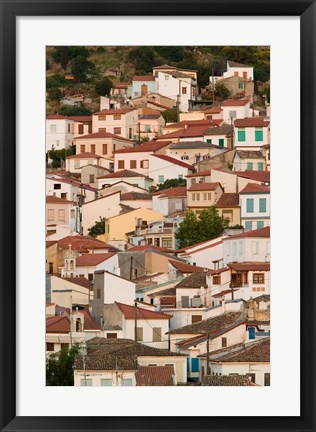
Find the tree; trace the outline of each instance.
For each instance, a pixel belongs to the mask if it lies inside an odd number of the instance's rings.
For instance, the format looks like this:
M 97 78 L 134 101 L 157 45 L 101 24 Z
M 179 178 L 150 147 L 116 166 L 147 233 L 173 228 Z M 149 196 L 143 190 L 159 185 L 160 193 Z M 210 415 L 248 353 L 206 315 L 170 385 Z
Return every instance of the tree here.
M 105 77 L 97 83 L 95 87 L 95 91 L 97 95 L 102 96 L 108 96 L 110 93 L 112 86 L 113 88 L 113 84 L 112 81 L 107 77 Z
M 61 150 L 53 149 L 49 151 L 48 152 L 48 157 L 52 160 L 52 164 L 53 168 L 57 168 L 61 166 L 61 161 L 65 161 L 65 158 L 74 154 L 75 154 L 75 150 L 74 147 L 76 146 L 72 146 L 67 149 L 59 149 Z
M 179 114 L 177 109 L 175 108 L 170 109 L 166 110 L 161 113 L 164 118 L 166 123 L 171 123 L 178 122 L 179 120 Z
M 214 90 L 215 97 L 223 100 L 228 99 L 230 95 L 230 91 L 229 90 L 223 83 L 217 82 L 215 86 L 215 92 Z
M 100 217 L 99 216 L 100 220 L 95 222 L 95 225 L 91 226 L 93 227 L 88 228 L 89 236 L 96 238 L 98 235 L 106 233 L 105 232 L 105 225 L 106 219 L 104 216 L 103 218 Z
M 62 98 L 62 94 L 61 90 L 57 87 L 53 87 L 55 88 L 49 88 L 48 91 L 48 95 L 50 100 L 58 100 L 58 101 Z
M 46 362 L 46 386 L 74 386 L 74 363 L 76 355 L 78 355 L 80 350 L 79 345 L 75 344 L 70 349 L 66 346 L 63 346 L 61 350 L 58 354 L 54 354 L 49 357 Z
M 143 46 L 141 47 L 136 47 L 131 50 L 129 54 L 129 60 L 133 62 L 135 65 L 135 72 L 140 75 L 141 73 L 146 72 L 144 73 L 152 72 L 152 69 L 155 64 L 155 57 L 154 52 L 152 48 L 147 46 Z
M 157 46 L 154 48 L 157 54 L 165 59 L 170 61 L 175 62 L 181 61 L 184 57 L 184 47 L 182 46 L 171 46 L 167 45 L 169 46 Z
M 159 184 L 158 190 L 162 190 L 171 188 L 176 187 L 182 186 L 186 186 L 186 180 L 184 179 L 180 179 L 174 178 L 176 179 L 169 179 L 167 180 L 163 183 Z
M 46 87 L 47 89 L 50 88 L 63 87 L 61 86 L 65 85 L 65 80 L 63 75 L 56 74 L 46 78 Z
M 82 56 L 77 56 L 72 62 L 71 67 L 71 71 L 75 78 L 76 82 L 82 82 L 82 83 L 90 81 L 91 79 L 95 74 L 95 65 L 84 57 Z
M 201 242 L 215 238 L 218 236 L 229 226 L 229 220 L 219 216 L 218 212 L 215 206 L 211 206 L 210 208 L 202 210 L 198 219 L 194 212 L 190 210 L 187 213 L 176 234 L 176 238 L 179 242 L 179 248 L 186 247 Z
M 65 116 L 69 116 L 86 115 L 91 115 L 91 111 L 87 108 L 82 106 L 80 107 L 75 107 L 64 105 L 59 108 L 59 114 L 61 114 Z

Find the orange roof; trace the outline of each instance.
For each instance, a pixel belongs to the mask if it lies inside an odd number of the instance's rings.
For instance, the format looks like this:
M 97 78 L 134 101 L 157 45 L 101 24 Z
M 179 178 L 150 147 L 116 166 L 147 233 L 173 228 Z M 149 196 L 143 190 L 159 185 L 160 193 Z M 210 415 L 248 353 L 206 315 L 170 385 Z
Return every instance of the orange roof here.
M 182 187 L 174 187 L 166 189 L 161 190 L 153 193 L 152 195 L 155 196 L 167 197 L 186 196 L 186 187 L 184 186 Z
M 134 76 L 132 80 L 135 81 L 155 81 L 155 77 L 152 75 L 148 76 Z
M 139 366 L 137 372 L 135 373 L 136 383 L 137 386 L 170 386 L 174 385 L 173 377 L 174 375 L 174 370 L 173 366 Z
M 269 226 L 255 230 L 250 231 L 246 231 L 241 234 L 239 234 L 225 238 L 223 238 L 223 241 L 226 241 L 231 239 L 234 240 L 237 238 L 270 238 L 270 226 Z
M 123 314 L 126 320 L 127 319 L 135 319 L 135 309 L 137 309 L 137 315 L 137 319 L 171 319 L 173 315 L 168 315 L 164 313 L 158 312 L 153 311 L 137 307 L 137 308 L 133 306 L 115 302 L 115 303 L 120 310 Z
M 99 159 L 103 157 L 99 156 L 96 154 L 88 152 L 86 152 L 84 153 L 77 154 L 75 155 L 69 156 L 65 159 Z
M 153 156 L 171 163 L 188 169 L 192 169 L 192 165 L 189 164 L 182 161 L 178 159 L 176 159 L 170 156 L 165 155 L 155 154 Z
M 148 141 L 143 144 L 132 147 L 117 150 L 112 153 L 117 154 L 125 153 L 146 152 L 154 152 L 166 146 L 171 143 L 171 141 L 165 142 L 167 141 L 160 142 L 162 141 Z
M 220 126 L 223 121 L 224 120 L 218 119 L 220 120 L 208 120 L 202 119 L 204 120 L 185 120 L 178 122 L 166 125 L 165 128 L 168 129 L 178 129 L 188 127 L 205 126 L 205 125 L 209 127 L 212 126 Z
M 78 137 L 74 138 L 77 140 L 82 139 L 100 139 L 113 138 L 125 141 L 132 142 L 134 141 L 128 139 L 121 136 L 106 132 L 95 132 L 97 133 L 93 133 L 85 135 Z
M 228 264 L 228 268 L 229 266 L 232 270 L 239 271 L 270 271 L 270 262 L 241 262 L 239 263 L 234 263 Z
M 240 194 L 257 193 L 270 193 L 270 187 L 269 187 L 262 185 L 250 183 L 248 183 L 246 187 L 240 191 Z
M 51 195 L 47 195 L 46 198 L 46 203 L 48 204 L 52 203 L 51 204 L 55 203 L 60 204 L 70 204 L 73 202 L 62 198 L 60 198 L 56 196 Z
M 204 191 L 215 190 L 220 183 L 218 182 L 212 183 L 208 183 L 204 182 L 206 183 L 198 183 L 192 184 L 190 188 L 188 188 L 188 191 L 200 191 L 200 190 Z
M 59 240 L 58 241 L 58 246 L 63 249 L 68 249 L 69 245 L 70 244 L 71 244 L 72 250 L 76 250 L 79 251 L 89 249 L 87 250 L 102 249 L 107 249 L 112 248 L 112 246 L 108 244 L 89 236 L 81 236 L 77 235 L 79 236 L 67 236 Z
M 107 174 L 103 176 L 97 177 L 99 179 L 105 179 L 110 178 L 108 179 L 117 178 L 121 178 L 140 177 L 147 177 L 147 176 L 137 172 L 125 169 L 124 170 L 116 171 L 117 172 Z
M 171 259 L 169 259 L 169 263 L 178 270 L 182 272 L 183 273 L 191 273 L 199 271 L 199 272 L 204 271 L 204 268 L 179 261 Z
M 136 110 L 135 108 L 129 109 L 131 108 L 122 108 L 120 109 L 112 109 L 106 110 L 106 109 L 99 112 L 94 113 L 93 115 L 110 115 L 119 114 L 123 114 L 123 115 Z
M 84 254 L 77 258 L 76 262 L 76 266 L 78 267 L 82 267 L 89 266 L 93 267 L 105 261 L 106 261 L 115 255 L 117 255 L 114 253 L 96 253 L 91 254 Z
M 70 321 L 68 317 L 69 316 L 60 315 L 46 318 L 46 333 L 69 333 L 70 331 Z
M 237 119 L 234 122 L 234 126 L 238 128 L 238 127 L 242 128 L 251 127 L 265 127 L 269 126 L 270 122 L 270 121 L 263 117 L 249 117 L 251 118 Z
M 237 193 L 223 193 L 218 200 L 216 204 L 216 207 L 219 208 L 224 208 L 239 207 L 239 194 Z
M 201 171 L 196 173 L 190 174 L 186 176 L 187 178 L 192 177 L 208 176 L 212 175 L 211 174 L 211 170 L 207 170 L 205 171 Z
M 206 114 L 214 114 L 221 113 L 222 109 L 220 106 L 215 106 L 217 107 L 207 108 L 202 111 Z
M 244 106 L 251 102 L 247 99 L 230 99 L 221 103 L 221 106 Z

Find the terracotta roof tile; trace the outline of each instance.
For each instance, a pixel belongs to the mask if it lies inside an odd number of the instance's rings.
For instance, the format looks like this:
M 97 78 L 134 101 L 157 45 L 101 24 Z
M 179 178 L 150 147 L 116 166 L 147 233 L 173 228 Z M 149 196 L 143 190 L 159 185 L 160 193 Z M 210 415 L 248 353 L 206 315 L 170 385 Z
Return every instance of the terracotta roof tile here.
M 201 171 L 196 173 L 190 174 L 185 177 L 189 178 L 194 177 L 206 176 L 210 176 L 211 174 L 211 170 L 207 170 L 205 171 Z
M 152 75 L 148 75 L 150 76 L 135 76 L 131 79 L 134 81 L 155 81 L 155 77 Z
M 81 251 L 83 250 L 106 249 L 114 250 L 113 246 L 109 245 L 108 244 L 89 236 L 68 236 L 58 240 L 58 246 L 63 249 L 68 249 L 70 243 L 73 250 Z
M 133 141 L 123 137 L 122 136 L 106 132 L 97 132 L 93 133 L 85 135 L 81 135 L 80 137 L 76 137 L 75 140 L 79 140 L 84 139 L 84 140 L 89 139 L 99 139 L 114 138 L 118 140 L 124 141 L 133 142 Z
M 270 262 L 242 262 L 240 263 L 234 263 L 228 264 L 228 268 L 229 266 L 232 270 L 239 271 L 270 271 Z
M 221 103 L 221 107 L 232 106 L 244 106 L 251 102 L 247 99 L 230 99 Z
M 202 119 L 204 120 L 185 120 L 178 122 L 169 124 L 164 127 L 167 129 L 181 129 L 185 128 L 185 126 L 189 127 L 204 126 L 210 127 L 211 126 L 219 126 L 222 122 L 224 120 L 208 120 Z
M 240 194 L 259 193 L 263 193 L 265 194 L 270 193 L 270 187 L 269 187 L 262 185 L 250 183 L 248 183 L 246 187 L 240 191 Z
M 133 147 L 126 148 L 124 149 L 120 149 L 113 152 L 115 154 L 127 153 L 144 152 L 154 152 L 161 149 L 171 143 L 171 141 L 166 142 L 166 141 L 160 142 L 162 141 L 149 141 L 140 145 L 136 145 Z
M 103 179 L 122 178 L 141 177 L 148 177 L 138 172 L 137 172 L 125 169 L 124 170 L 120 170 L 113 173 L 106 174 L 105 176 L 96 177 L 99 179 Z
M 239 207 L 239 194 L 237 193 L 223 193 L 218 200 L 216 204 L 216 207 L 219 208 L 224 208 Z
M 164 155 L 155 154 L 153 156 L 166 161 L 172 164 L 174 164 L 188 169 L 192 169 L 192 165 L 189 164 L 182 161 L 178 159 L 176 159 L 170 156 Z
M 263 159 L 264 157 L 261 151 L 247 150 L 237 150 L 236 153 L 240 158 L 241 159 Z
M 183 273 L 193 273 L 205 271 L 203 267 L 201 267 L 193 265 L 183 262 L 171 259 L 169 259 L 169 263 L 175 268 Z
M 137 245 L 139 246 L 135 246 L 127 250 L 128 252 L 145 251 L 157 251 L 167 253 L 173 253 L 173 250 L 168 248 L 159 247 L 154 245 Z
M 270 120 L 268 120 L 264 117 L 249 117 L 251 118 L 237 119 L 234 122 L 234 126 L 238 128 L 255 127 L 268 127 L 270 123 Z
M 173 379 L 174 375 L 174 370 L 173 366 L 139 366 L 138 370 L 135 375 L 136 381 L 136 386 L 171 386 L 175 384 Z
M 47 195 L 46 198 L 46 203 L 49 204 L 55 204 L 53 203 L 60 204 L 72 204 L 72 201 L 68 201 L 68 200 L 51 195 Z
M 172 316 L 159 312 L 157 312 L 137 307 L 137 318 L 140 319 L 171 319 Z M 118 302 L 114 302 L 123 314 L 126 320 L 127 319 L 135 319 L 135 307 L 130 305 L 123 304 Z
M 182 187 L 178 186 L 180 187 L 176 187 L 164 189 L 153 193 L 152 196 L 175 197 L 186 196 L 186 192 L 187 190 L 185 186 Z
M 259 181 L 263 183 L 270 183 L 270 171 L 249 171 L 245 170 L 247 171 L 236 171 L 230 172 L 237 175 L 240 177 L 248 178 L 248 179 L 256 181 Z
M 204 376 L 202 380 L 201 386 L 253 386 L 256 385 L 252 383 L 250 377 L 243 375 L 223 375 L 219 376 L 213 375 L 207 375 L 209 376 Z
M 132 200 L 130 201 L 141 200 L 150 200 L 152 199 L 150 194 L 146 193 L 133 192 L 132 190 L 132 192 L 128 192 L 123 194 L 121 194 L 121 201 Z
M 76 266 L 78 267 L 82 267 L 89 266 L 93 267 L 111 258 L 115 255 L 117 254 L 113 253 L 90 253 L 88 254 L 84 254 L 77 258 L 76 261 Z
M 83 277 L 62 277 L 64 278 L 59 277 L 62 279 L 68 282 L 79 285 L 86 288 L 90 288 L 90 281 L 87 279 Z M 55 276 L 58 277 L 60 276 Z
M 211 183 L 203 182 L 205 183 L 198 183 L 192 184 L 190 188 L 188 188 L 188 191 L 212 191 L 216 189 L 220 184 L 219 182 Z
M 269 226 L 255 230 L 250 231 L 246 231 L 241 234 L 239 234 L 222 239 L 225 241 L 232 239 L 241 238 L 258 238 L 256 237 L 263 238 L 270 238 L 270 226 Z
M 227 363 L 234 362 L 270 362 L 270 336 L 261 340 L 241 345 L 232 346 L 227 350 L 222 352 L 219 350 L 210 354 L 210 360 L 213 362 L 223 362 Z
M 93 153 L 87 152 L 83 153 L 77 154 L 75 155 L 69 156 L 65 159 L 98 159 L 102 158 L 102 157 Z
M 69 316 L 60 315 L 59 316 L 55 316 L 46 318 L 46 333 L 69 333 L 70 329 L 70 321 L 68 317 Z
M 111 109 L 107 110 L 107 109 L 94 113 L 93 115 L 110 115 L 119 114 L 123 114 L 123 115 L 136 110 L 134 107 L 134 109 L 126 108 L 123 108 L 119 109 Z
M 193 271 L 190 276 L 181 281 L 176 285 L 175 286 L 176 290 L 178 288 L 199 288 L 203 287 L 205 288 L 207 287 L 207 283 L 206 278 L 207 274 L 208 273 L 203 270 L 201 271 Z M 191 266 L 189 267 L 193 267 L 195 266 Z

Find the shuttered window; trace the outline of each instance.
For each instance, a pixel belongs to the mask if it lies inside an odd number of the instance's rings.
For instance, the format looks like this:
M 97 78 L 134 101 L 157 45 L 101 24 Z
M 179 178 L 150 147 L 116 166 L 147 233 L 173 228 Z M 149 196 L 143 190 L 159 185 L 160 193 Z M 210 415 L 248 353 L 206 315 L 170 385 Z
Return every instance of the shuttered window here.
M 263 171 L 263 167 L 264 168 L 263 162 L 258 162 L 258 171 Z
M 255 131 L 255 141 L 258 142 L 263 141 L 263 132 L 262 128 L 257 128 Z
M 219 139 L 219 145 L 220 147 L 224 147 L 224 139 L 220 138 L 222 139 Z
M 192 358 L 191 361 L 191 372 L 199 372 L 200 368 L 199 367 L 199 359 L 197 358 Z
M 154 327 L 153 330 L 153 342 L 161 342 L 161 333 L 162 329 L 160 328 Z
M 252 171 L 253 169 L 253 163 L 252 162 L 248 162 L 247 165 L 247 169 L 248 171 Z
M 246 209 L 247 213 L 253 213 L 254 211 L 254 200 L 250 198 L 248 199 L 246 199 Z
M 112 379 L 101 379 L 101 386 L 112 386 Z
M 92 386 L 92 379 L 81 379 L 81 386 Z
M 137 341 L 143 341 L 143 328 L 137 327 Z
M 266 212 L 266 198 L 260 198 L 259 201 L 259 212 L 262 213 Z
M 239 129 L 238 132 L 238 141 L 241 142 L 245 142 L 246 140 L 246 133 L 245 129 Z

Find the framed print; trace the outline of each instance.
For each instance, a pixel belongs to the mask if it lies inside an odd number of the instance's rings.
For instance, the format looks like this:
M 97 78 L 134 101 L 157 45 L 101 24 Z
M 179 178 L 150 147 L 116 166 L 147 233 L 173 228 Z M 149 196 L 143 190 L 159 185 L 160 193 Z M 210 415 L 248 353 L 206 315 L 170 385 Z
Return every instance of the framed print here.
M 176 2 L 161 2 L 27 2 L 2 1 L 1 6 L 1 261 L 1 383 L 1 430 L 248 430 L 316 430 L 312 403 L 315 397 L 314 236 L 315 2 Z M 270 136 L 274 146 L 270 161 Z

